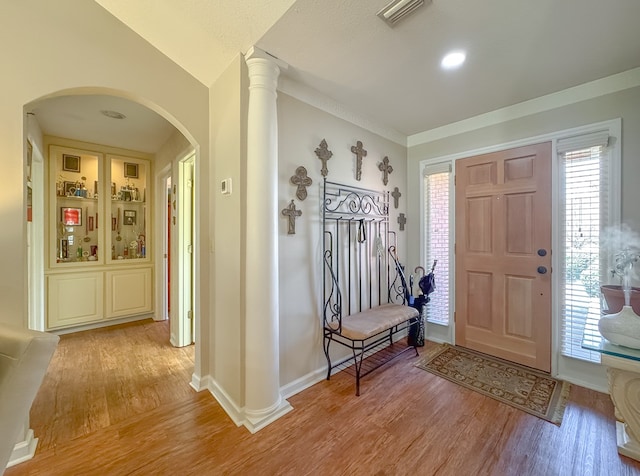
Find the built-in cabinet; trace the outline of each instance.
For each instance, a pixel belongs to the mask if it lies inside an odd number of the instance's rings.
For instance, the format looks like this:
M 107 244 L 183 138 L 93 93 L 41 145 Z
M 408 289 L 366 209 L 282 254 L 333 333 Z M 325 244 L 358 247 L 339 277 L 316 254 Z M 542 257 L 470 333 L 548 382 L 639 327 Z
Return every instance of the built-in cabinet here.
M 151 161 L 142 154 L 112 154 L 98 146 L 84 149 L 51 143 L 49 147 L 48 170 L 48 265 L 45 273 L 47 298 L 47 329 L 55 329 L 83 325 L 113 319 L 149 314 L 153 311 L 153 264 L 151 260 L 149 232 L 151 212 Z

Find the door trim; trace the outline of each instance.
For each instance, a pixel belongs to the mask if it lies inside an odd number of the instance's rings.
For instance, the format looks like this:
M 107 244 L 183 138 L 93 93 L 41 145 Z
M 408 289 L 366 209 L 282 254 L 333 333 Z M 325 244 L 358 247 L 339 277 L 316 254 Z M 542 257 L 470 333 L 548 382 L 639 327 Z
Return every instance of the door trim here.
M 194 342 L 195 299 L 194 281 L 195 263 L 195 192 L 195 151 L 179 161 L 178 166 L 178 177 L 176 181 L 177 187 L 177 211 L 177 231 L 175 238 L 177 249 L 177 280 L 174 285 L 177 291 L 176 314 L 178 322 L 177 331 L 177 341 L 175 345 L 179 347 L 189 345 Z
M 425 167 L 440 163 L 451 163 L 454 170 L 456 160 L 472 156 L 549 141 L 552 143 L 552 249 L 559 249 L 559 232 L 557 228 L 558 214 L 556 206 L 559 198 L 558 181 L 558 161 L 556 149 L 556 142 L 559 138 L 583 134 L 605 129 L 609 129 L 611 135 L 619 139 L 621 135 L 621 118 L 585 125 L 478 148 L 469 149 L 454 153 L 421 160 L 418 164 L 420 181 L 420 229 L 424 230 L 424 208 L 423 199 L 425 190 L 422 178 Z M 552 291 L 552 298 L 551 375 L 588 388 L 599 389 L 607 389 L 606 374 L 599 365 L 562 356 L 559 347 L 559 339 L 561 328 L 561 322 L 559 316 L 559 306 L 556 295 Z M 436 342 L 448 342 L 454 344 L 455 327 L 454 316 L 455 309 L 452 304 L 449 331 L 443 333 L 440 328 L 445 327 L 440 325 L 434 326 L 438 331 L 433 338 L 427 325 L 427 337 Z M 420 238 L 419 259 L 422 264 L 426 258 L 424 254 L 425 246 L 424 237 L 421 232 Z M 552 273 L 552 290 L 559 287 L 559 273 Z M 616 144 L 613 150 L 614 160 L 620 163 L 620 145 Z M 451 274 L 455 269 L 455 257 L 452 246 L 450 258 Z M 450 208 L 455 211 L 455 192 L 450 195 Z M 616 210 L 619 222 L 620 202 L 610 204 Z M 552 267 L 558 270 L 557 253 L 552 258 Z M 452 299 L 455 295 L 455 287 L 453 282 L 449 291 Z M 455 229 L 455 218 L 451 217 L 449 225 Z M 448 340 L 447 335 L 451 336 Z
M 167 306 L 168 292 L 166 284 L 167 280 L 166 272 L 164 264 L 164 254 L 166 251 L 167 219 L 166 200 L 167 202 L 166 182 L 168 178 L 172 177 L 172 165 L 170 162 L 161 170 L 157 172 L 155 188 L 156 192 L 155 199 L 155 203 L 158 204 L 155 208 L 155 225 L 154 236 L 157 241 L 156 245 L 154 249 L 156 267 L 155 280 L 155 320 L 159 321 L 168 319 L 169 317 Z

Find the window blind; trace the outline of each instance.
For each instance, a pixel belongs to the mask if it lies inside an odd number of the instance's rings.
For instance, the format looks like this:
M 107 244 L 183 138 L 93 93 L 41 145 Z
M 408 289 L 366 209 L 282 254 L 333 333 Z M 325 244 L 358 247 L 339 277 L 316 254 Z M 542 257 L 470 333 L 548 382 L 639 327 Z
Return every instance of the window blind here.
M 606 257 L 600 250 L 600 232 L 609 222 L 608 211 L 608 155 L 605 147 L 608 140 L 608 134 L 593 134 L 558 141 L 557 149 L 560 153 L 560 172 L 561 194 L 560 221 L 562 225 L 560 237 L 561 249 L 560 264 L 561 270 L 561 313 L 562 351 L 563 355 L 594 362 L 600 362 L 600 354 L 581 348 L 583 335 L 592 335 L 599 338 L 597 324 L 600 317 L 600 294 L 599 287 L 606 271 Z

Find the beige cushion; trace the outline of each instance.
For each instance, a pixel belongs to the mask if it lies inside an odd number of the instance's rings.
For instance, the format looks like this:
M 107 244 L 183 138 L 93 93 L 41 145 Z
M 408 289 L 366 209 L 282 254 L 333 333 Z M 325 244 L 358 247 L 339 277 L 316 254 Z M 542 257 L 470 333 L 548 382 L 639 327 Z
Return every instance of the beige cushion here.
M 361 312 L 347 316 L 342 318 L 342 330 L 341 335 L 349 339 L 356 340 L 364 340 L 404 322 L 419 315 L 418 311 L 414 308 L 408 306 L 396 304 L 384 304 Z M 330 327 L 335 330 L 338 328 L 338 321 L 330 323 Z

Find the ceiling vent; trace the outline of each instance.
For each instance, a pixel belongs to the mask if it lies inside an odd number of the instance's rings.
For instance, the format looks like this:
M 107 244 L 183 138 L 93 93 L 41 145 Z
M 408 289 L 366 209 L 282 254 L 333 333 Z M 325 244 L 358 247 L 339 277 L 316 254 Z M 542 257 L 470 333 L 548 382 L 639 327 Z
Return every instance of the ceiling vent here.
M 391 27 L 392 27 L 415 11 L 416 9 L 425 4 L 425 0 L 394 0 L 376 14 Z M 429 4 L 432 0 L 428 0 Z

